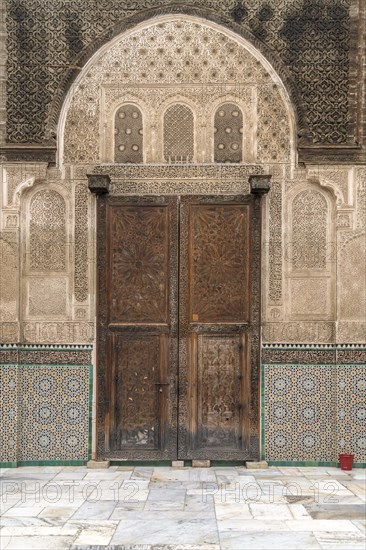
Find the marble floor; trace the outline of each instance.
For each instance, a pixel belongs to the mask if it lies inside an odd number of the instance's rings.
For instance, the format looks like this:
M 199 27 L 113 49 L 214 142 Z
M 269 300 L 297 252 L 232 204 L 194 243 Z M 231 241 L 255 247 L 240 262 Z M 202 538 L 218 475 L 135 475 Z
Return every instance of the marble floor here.
M 366 471 L 359 468 L 347 473 L 335 468 L 270 467 L 266 470 L 248 470 L 243 467 L 188 468 L 112 466 L 108 469 L 88 469 L 84 467 L 24 467 L 0 470 L 1 507 L 0 532 L 0 550 L 219 550 L 295 550 L 318 549 L 365 550 L 366 499 L 365 494 Z

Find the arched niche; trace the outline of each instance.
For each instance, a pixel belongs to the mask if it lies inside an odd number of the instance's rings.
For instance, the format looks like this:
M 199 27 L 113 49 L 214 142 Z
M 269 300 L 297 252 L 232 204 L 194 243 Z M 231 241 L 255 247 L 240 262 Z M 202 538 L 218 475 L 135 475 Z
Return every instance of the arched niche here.
M 61 185 L 54 183 L 50 184 L 43 181 L 35 181 L 33 186 L 25 190 L 21 196 L 20 205 L 24 223 L 21 232 L 21 242 L 22 254 L 25 260 L 22 264 L 22 320 L 51 319 L 67 320 L 70 312 L 71 279 L 70 250 L 71 227 L 68 223 L 70 216 L 70 196 Z
M 287 197 L 287 205 L 285 214 L 285 239 L 284 272 L 286 276 L 286 305 L 288 318 L 292 320 L 332 320 L 336 314 L 335 307 L 336 266 L 335 243 L 335 217 L 336 211 L 335 196 L 329 191 L 317 184 L 310 182 L 304 182 L 295 186 Z

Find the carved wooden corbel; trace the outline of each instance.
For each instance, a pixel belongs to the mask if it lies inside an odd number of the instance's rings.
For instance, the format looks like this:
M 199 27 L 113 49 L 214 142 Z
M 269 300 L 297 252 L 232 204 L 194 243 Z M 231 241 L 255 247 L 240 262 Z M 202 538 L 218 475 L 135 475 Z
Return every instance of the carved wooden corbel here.
M 87 174 L 88 180 L 88 187 L 91 193 L 98 195 L 109 193 L 110 179 L 109 174 Z

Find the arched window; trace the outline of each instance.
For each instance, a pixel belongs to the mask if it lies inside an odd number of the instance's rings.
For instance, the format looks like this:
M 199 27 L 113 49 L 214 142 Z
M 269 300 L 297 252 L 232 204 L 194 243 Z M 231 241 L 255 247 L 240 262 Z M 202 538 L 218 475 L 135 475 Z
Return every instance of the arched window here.
M 189 162 L 193 160 L 194 154 L 194 119 L 193 114 L 190 108 L 181 104 L 174 104 L 165 111 L 164 118 L 164 157 L 167 162 Z
M 242 161 L 243 155 L 243 115 L 241 109 L 236 105 L 232 103 L 226 103 L 218 108 L 215 114 L 214 123 L 214 161 L 222 163 L 237 163 Z
M 115 162 L 120 163 L 143 163 L 143 125 L 142 114 L 139 108 L 134 105 L 127 104 L 129 105 L 124 105 L 117 110 L 115 117 Z

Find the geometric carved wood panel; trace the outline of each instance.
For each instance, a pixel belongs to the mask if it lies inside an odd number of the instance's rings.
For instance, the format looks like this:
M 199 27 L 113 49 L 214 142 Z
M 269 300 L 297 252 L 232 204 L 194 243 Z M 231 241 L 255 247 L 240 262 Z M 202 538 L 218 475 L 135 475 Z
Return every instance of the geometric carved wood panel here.
M 105 458 L 155 459 L 258 459 L 258 431 L 251 421 L 257 401 L 251 398 L 257 387 L 258 338 L 252 339 L 259 326 L 256 314 L 251 313 L 251 304 L 256 283 L 250 283 L 259 265 L 258 258 L 251 263 L 251 249 L 259 244 L 259 234 L 252 230 L 252 219 L 260 219 L 256 197 L 248 196 L 205 196 L 165 197 L 106 196 L 98 199 L 98 229 L 103 239 L 98 238 L 98 293 L 98 412 L 98 455 Z M 179 379 L 178 374 L 178 344 L 179 348 Z M 178 273 L 178 250 L 180 258 Z
M 167 321 L 167 273 L 168 241 L 167 237 L 168 225 L 167 211 L 166 207 L 147 206 L 127 206 L 111 206 L 111 220 L 109 237 L 110 247 L 110 322 L 121 323 L 152 322 L 158 323 Z
M 190 217 L 190 308 L 191 312 L 190 317 L 191 321 L 208 322 L 244 322 L 248 320 L 248 309 L 249 305 L 248 296 L 249 271 L 248 262 L 248 236 L 249 232 L 248 205 L 199 205 L 191 206 Z
M 160 349 L 158 336 L 139 335 L 135 336 L 120 336 L 113 337 L 113 345 L 115 346 L 114 385 L 113 397 L 115 402 L 115 424 L 113 432 L 111 446 L 116 449 L 144 447 L 146 449 L 153 449 L 157 447 L 159 411 L 158 404 L 158 389 L 156 384 L 159 379 Z
M 176 319 L 177 235 L 177 198 L 151 197 L 111 197 L 104 203 L 99 200 L 99 207 L 105 208 L 104 234 L 103 253 L 99 252 L 101 267 L 99 277 L 99 317 L 98 322 L 99 344 L 99 386 L 105 393 L 105 401 L 99 404 L 104 426 L 104 436 L 100 430 L 98 437 L 103 456 L 136 459 L 174 459 L 176 455 L 176 417 L 177 323 Z
M 198 340 L 198 393 L 200 401 L 198 416 L 198 447 L 240 448 L 240 412 L 239 405 L 241 401 L 241 385 L 240 344 L 239 337 L 236 335 L 231 337 L 219 336 L 200 336 Z
M 255 458 L 251 436 L 251 407 L 252 381 L 251 368 L 256 369 L 251 350 L 251 338 L 252 324 L 251 313 L 252 289 L 250 283 L 252 237 L 251 224 L 253 213 L 253 202 L 249 196 L 187 196 L 181 198 L 180 234 L 180 313 L 179 332 L 180 336 L 179 395 L 179 458 L 192 459 L 234 459 Z M 253 434 L 257 433 L 253 426 Z

